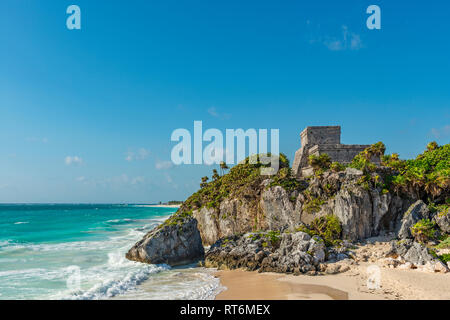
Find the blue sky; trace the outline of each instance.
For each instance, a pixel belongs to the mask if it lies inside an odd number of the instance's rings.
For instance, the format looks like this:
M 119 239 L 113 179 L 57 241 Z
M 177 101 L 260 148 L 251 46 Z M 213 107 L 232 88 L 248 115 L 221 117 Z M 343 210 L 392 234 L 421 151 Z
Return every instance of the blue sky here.
M 342 143 L 368 144 L 382 140 L 387 146 L 387 152 L 397 152 L 404 158 L 415 157 L 431 139 L 441 144 L 450 142 L 450 45 L 448 40 L 450 4 L 443 1 L 438 4 L 419 1 L 257 1 L 171 1 L 102 1 L 98 0 L 48 1 L 2 0 L 0 8 L 0 202 L 153 202 L 185 198 L 197 189 L 200 177 L 211 172 L 212 167 L 197 165 L 169 166 L 170 152 L 175 143 L 169 141 L 172 130 L 179 128 L 193 129 L 193 120 L 202 120 L 204 128 L 280 128 L 280 149 L 293 161 L 294 152 L 300 145 L 299 132 L 308 125 L 342 125 Z M 66 9 L 71 3 L 81 7 L 82 29 L 69 31 L 66 27 Z M 366 9 L 371 3 L 381 6 L 382 30 L 366 29 Z

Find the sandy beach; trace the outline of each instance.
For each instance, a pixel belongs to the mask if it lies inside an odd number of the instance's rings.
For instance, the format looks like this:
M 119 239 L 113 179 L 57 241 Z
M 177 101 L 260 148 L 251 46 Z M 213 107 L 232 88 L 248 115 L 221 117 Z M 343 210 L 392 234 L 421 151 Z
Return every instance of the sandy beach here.
M 297 276 L 269 273 L 250 272 L 241 270 L 219 271 L 215 274 L 220 278 L 221 284 L 227 288 L 215 297 L 219 300 L 233 299 L 240 300 L 248 299 L 275 300 L 331 300 L 378 300 L 383 299 L 396 300 L 413 299 L 426 300 L 431 299 L 450 300 L 450 274 L 432 273 L 416 270 L 405 270 L 381 268 L 381 280 L 379 289 L 368 289 L 367 284 L 368 275 L 366 271 L 371 264 L 364 263 L 342 274 L 314 276 L 301 275 Z

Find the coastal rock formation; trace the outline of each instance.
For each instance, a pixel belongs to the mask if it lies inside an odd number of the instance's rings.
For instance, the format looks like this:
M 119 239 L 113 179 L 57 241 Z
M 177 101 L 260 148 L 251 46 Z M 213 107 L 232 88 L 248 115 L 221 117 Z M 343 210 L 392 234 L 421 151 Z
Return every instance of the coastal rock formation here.
M 450 233 L 450 207 L 439 212 L 434 216 L 434 220 L 441 230 L 448 234 Z
M 410 239 L 406 239 L 408 240 L 391 241 L 391 249 L 387 256 L 390 257 L 395 258 L 398 260 L 403 261 L 410 264 L 410 267 L 423 267 L 425 270 L 433 272 L 441 272 L 445 273 L 449 271 L 446 265 L 431 253 L 429 249 L 423 245 Z
M 399 256 L 411 263 L 417 266 L 424 265 L 428 262 L 435 260 L 435 259 L 429 252 L 427 248 L 419 243 L 412 240 L 408 239 L 409 240 L 391 241 L 391 251 L 387 254 L 394 257 Z
M 322 216 L 331 215 L 337 216 L 342 224 L 342 238 L 349 240 L 358 240 L 388 232 L 394 232 L 398 227 L 403 214 L 414 200 L 383 192 L 376 188 L 367 188 L 359 182 L 364 175 L 360 170 L 348 168 L 344 171 L 335 173 L 325 172 L 321 178 L 312 178 L 308 182 L 303 181 L 303 192 L 298 190 L 290 191 L 279 185 L 272 185 L 271 179 L 265 179 L 250 193 L 244 197 L 223 200 L 218 207 L 203 207 L 193 210 L 193 217 L 197 219 L 202 240 L 205 245 L 211 245 L 221 238 L 254 230 L 288 230 L 293 231 L 300 223 L 309 224 L 315 219 Z
M 331 264 L 340 261 L 350 261 L 349 243 L 377 237 L 408 239 L 404 244 L 393 244 L 392 253 L 413 265 L 430 263 L 438 268 L 442 267 L 426 248 L 410 239 L 413 225 L 416 239 L 423 242 L 434 241 L 434 246 L 440 241 L 445 245 L 449 241 L 439 240 L 449 231 L 448 198 L 450 186 L 445 160 L 450 152 L 450 145 L 440 147 L 431 143 L 423 154 L 410 161 L 399 160 L 396 154 L 382 157 L 381 166 L 371 160 L 375 157 L 379 159 L 384 154 L 385 146 L 379 141 L 358 154 L 348 166 L 332 161 L 326 154 L 314 155 L 309 160 L 314 176 L 298 177 L 293 174 L 286 156 L 278 155 L 279 170 L 272 176 L 261 174 L 261 169 L 268 166 L 258 160 L 260 155 L 246 159 L 221 176 L 215 171 L 210 182 L 204 177 L 201 188 L 187 199 L 175 214 L 159 228 L 154 230 L 132 248 L 127 255 L 129 259 L 151 263 L 167 263 L 173 265 L 191 262 L 203 258 L 202 244 L 211 247 L 206 254 L 205 265 L 223 268 L 245 268 L 251 270 L 303 273 L 327 272 L 332 273 L 347 269 L 349 264 L 342 264 L 342 268 Z M 424 200 L 435 211 L 441 211 L 433 217 Z M 435 230 L 435 225 L 429 219 L 433 219 L 441 230 Z M 448 259 L 441 255 L 442 262 Z
M 205 267 L 215 267 L 221 269 L 232 269 L 241 268 L 252 271 L 257 270 L 261 272 L 267 272 L 290 273 L 298 274 L 303 273 L 314 274 L 318 271 L 325 271 L 327 268 L 326 264 L 327 250 L 323 240 L 317 236 L 312 237 L 305 232 L 285 233 L 280 234 L 271 231 L 269 232 L 249 233 L 242 235 L 229 237 L 218 240 L 215 244 L 210 247 L 205 256 Z M 338 257 L 334 252 L 333 259 L 329 262 L 335 262 L 339 259 L 347 259 L 346 250 L 342 248 L 342 254 Z M 333 274 L 339 272 L 339 268 L 329 267 Z M 347 271 L 344 267 L 341 272 Z
M 408 239 L 413 238 L 411 231 L 411 227 L 412 227 L 420 220 L 425 219 L 429 219 L 430 215 L 429 210 L 426 205 L 422 200 L 418 200 L 410 206 L 408 210 L 405 212 L 401 221 L 399 230 L 396 236 L 400 239 Z
M 310 198 L 309 204 L 316 199 L 323 199 L 321 206 L 307 210 L 302 210 L 302 222 L 308 224 L 317 217 L 331 214 L 338 217 L 342 225 L 342 238 L 353 241 L 367 238 L 394 231 L 402 214 L 409 205 L 412 200 L 387 193 L 377 188 L 372 188 L 363 182 L 361 182 L 365 177 L 361 171 L 355 169 L 347 168 L 344 172 L 332 173 L 326 173 L 320 178 L 313 178 L 308 189 Z M 382 181 L 382 176 L 383 172 L 381 172 L 379 180 Z
M 130 260 L 152 264 L 166 264 L 173 266 L 195 263 L 203 259 L 204 255 L 204 251 L 199 232 L 197 228 L 197 221 L 192 218 L 186 218 L 182 220 L 176 220 L 167 222 L 162 225 L 157 227 L 151 231 L 141 240 L 132 247 L 125 256 Z

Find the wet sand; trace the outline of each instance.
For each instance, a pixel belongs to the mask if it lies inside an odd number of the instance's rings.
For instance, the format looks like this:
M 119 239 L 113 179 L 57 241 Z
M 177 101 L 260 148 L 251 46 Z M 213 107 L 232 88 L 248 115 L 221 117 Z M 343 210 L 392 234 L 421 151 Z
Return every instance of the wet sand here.
M 297 276 L 272 273 L 263 273 L 235 270 L 217 271 L 215 275 L 220 278 L 221 283 L 226 289 L 215 297 L 219 300 L 317 300 L 385 300 L 411 299 L 428 300 L 450 300 L 450 273 L 445 274 L 439 273 L 431 273 L 415 270 L 402 270 L 381 268 L 381 286 L 377 289 L 368 289 L 367 284 L 367 267 L 372 264 L 364 263 L 342 274 L 313 276 L 301 275 Z
M 291 281 L 299 277 L 281 275 L 272 273 L 264 273 L 250 272 L 239 270 L 231 271 L 218 271 L 216 275 L 220 278 L 222 285 L 228 289 L 221 292 L 215 299 L 220 300 L 232 299 L 241 300 L 247 299 L 262 300 L 305 300 L 309 299 L 332 300 L 348 300 L 349 296 L 348 292 L 323 284 L 314 284 L 306 282 Z

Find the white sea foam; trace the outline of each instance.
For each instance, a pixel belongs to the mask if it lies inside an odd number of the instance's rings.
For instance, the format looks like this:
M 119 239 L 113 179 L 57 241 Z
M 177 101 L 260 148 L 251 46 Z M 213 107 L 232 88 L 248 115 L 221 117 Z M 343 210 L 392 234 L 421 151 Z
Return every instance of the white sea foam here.
M 30 222 L 26 221 L 23 222 L 20 221 L 18 222 L 13 223 L 16 225 L 24 224 L 28 224 Z
M 128 272 L 118 275 L 116 273 L 108 274 L 107 272 L 103 273 L 98 273 L 97 276 L 101 281 L 90 288 L 84 291 L 68 293 L 64 293 L 61 295 L 57 295 L 53 298 L 62 299 L 85 300 L 92 300 L 107 299 L 127 292 L 131 290 L 135 290 L 137 286 L 145 280 L 151 275 L 170 268 L 167 266 L 144 265 L 135 268 L 131 268 Z
M 154 217 L 150 219 L 112 219 L 104 222 L 113 225 L 117 225 L 117 230 L 110 233 L 107 239 L 99 240 L 52 243 L 20 243 L 9 240 L 0 241 L 0 249 L 2 253 L 10 252 L 13 256 L 1 258 L 4 269 L 0 273 L 0 292 L 5 296 L 21 299 L 37 298 L 46 299 L 107 299 L 111 298 L 162 299 L 211 299 L 222 290 L 219 280 L 213 276 L 208 270 L 200 268 L 172 269 L 166 265 L 148 265 L 127 260 L 124 255 L 130 247 L 150 230 L 168 218 L 168 215 Z M 67 267 L 72 265 L 79 267 L 81 289 L 77 291 L 71 291 L 64 285 L 68 279 Z M 49 283 L 63 283 L 57 291 Z M 24 269 L 18 269 L 17 265 L 21 265 Z M 18 292 L 17 287 L 22 288 Z M 26 260 L 26 264 L 21 263 Z
M 135 220 L 127 218 L 123 218 L 125 219 L 116 219 L 108 220 L 105 222 L 112 224 L 120 224 L 127 223 L 135 221 Z

